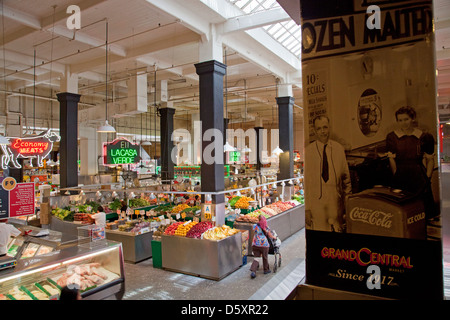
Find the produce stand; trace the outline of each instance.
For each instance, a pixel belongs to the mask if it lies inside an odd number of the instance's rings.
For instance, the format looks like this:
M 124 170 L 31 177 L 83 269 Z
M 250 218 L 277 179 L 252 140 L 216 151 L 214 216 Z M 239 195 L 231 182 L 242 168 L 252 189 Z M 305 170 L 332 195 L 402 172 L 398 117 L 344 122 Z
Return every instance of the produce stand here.
M 214 280 L 220 280 L 236 270 L 242 265 L 242 236 L 240 232 L 219 241 L 164 235 L 161 236 L 162 263 L 162 268 L 166 270 L 188 274 Z
M 275 230 L 280 240 L 283 241 L 300 230 L 305 227 L 305 209 L 304 205 L 299 205 L 294 207 L 276 215 L 267 219 L 267 223 L 270 229 Z M 253 231 L 253 223 L 235 221 L 233 227 L 237 229 L 247 230 L 249 231 L 248 250 L 248 255 L 252 255 L 252 244 L 254 232 Z
M 126 232 L 115 230 L 111 230 L 105 229 L 106 239 L 122 243 L 124 260 L 131 263 L 136 263 L 141 261 L 152 257 L 152 250 L 151 243 L 153 236 L 153 232 L 145 232 L 140 234 L 136 234 L 132 232 Z

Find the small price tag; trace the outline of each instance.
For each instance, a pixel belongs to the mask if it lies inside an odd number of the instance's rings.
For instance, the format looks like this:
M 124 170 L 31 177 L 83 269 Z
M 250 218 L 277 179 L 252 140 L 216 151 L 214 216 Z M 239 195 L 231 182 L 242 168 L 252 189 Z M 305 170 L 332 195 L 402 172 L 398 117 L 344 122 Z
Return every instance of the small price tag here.
M 176 213 L 176 218 L 177 220 L 181 218 L 179 217 L 181 217 L 179 213 L 177 215 Z
M 165 220 L 165 219 L 164 215 L 162 215 L 158 217 L 161 221 Z

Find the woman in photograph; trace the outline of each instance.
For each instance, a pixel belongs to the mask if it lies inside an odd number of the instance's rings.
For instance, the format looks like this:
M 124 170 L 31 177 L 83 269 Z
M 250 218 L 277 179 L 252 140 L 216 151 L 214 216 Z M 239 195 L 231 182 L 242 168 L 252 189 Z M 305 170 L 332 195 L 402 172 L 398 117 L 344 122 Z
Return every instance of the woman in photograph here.
M 437 214 L 431 188 L 431 178 L 434 167 L 434 137 L 429 133 L 422 132 L 420 129 L 414 127 L 413 123 L 416 118 L 416 112 L 412 107 L 404 106 L 397 110 L 395 114 L 396 120 L 399 128 L 389 133 L 386 138 L 386 144 L 389 160 L 390 167 L 393 175 L 392 187 L 406 191 L 421 197 L 424 202 L 426 217 L 428 219 L 434 218 Z

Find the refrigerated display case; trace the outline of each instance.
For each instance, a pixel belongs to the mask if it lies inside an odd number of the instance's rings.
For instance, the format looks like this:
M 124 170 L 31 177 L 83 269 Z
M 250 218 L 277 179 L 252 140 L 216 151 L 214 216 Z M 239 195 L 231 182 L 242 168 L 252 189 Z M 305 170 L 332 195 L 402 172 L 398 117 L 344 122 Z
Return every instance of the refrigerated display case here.
M 17 260 L 15 267 L 0 271 L 0 300 L 57 300 L 61 289 L 65 286 L 76 285 L 80 288 L 82 300 L 98 300 L 114 298 L 121 299 L 124 293 L 124 272 L 122 247 L 121 243 L 109 241 L 105 245 L 92 248 L 77 246 L 70 247 L 38 256 L 34 256 L 33 259 L 23 259 Z

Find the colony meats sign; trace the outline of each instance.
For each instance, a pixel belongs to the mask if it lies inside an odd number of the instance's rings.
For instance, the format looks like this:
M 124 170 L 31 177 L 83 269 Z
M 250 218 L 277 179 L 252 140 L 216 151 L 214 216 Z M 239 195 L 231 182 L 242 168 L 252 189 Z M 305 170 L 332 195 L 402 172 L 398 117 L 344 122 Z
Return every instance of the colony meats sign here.
M 2 168 L 6 169 L 11 165 L 17 168 L 23 167 L 16 161 L 20 158 L 30 158 L 28 159 L 36 158 L 36 166 L 41 167 L 43 166 L 43 159 L 47 157 L 52 150 L 54 142 L 60 141 L 60 136 L 52 132 L 48 131 L 42 133 L 38 136 L 18 138 L 6 138 L 10 141 L 10 145 L 2 145 L 1 147 L 3 151 L 2 162 Z
M 134 144 L 128 140 L 123 138 L 119 138 L 111 142 L 105 143 L 103 149 L 103 153 L 104 165 L 114 165 L 135 164 L 139 162 L 140 158 L 140 145 Z

